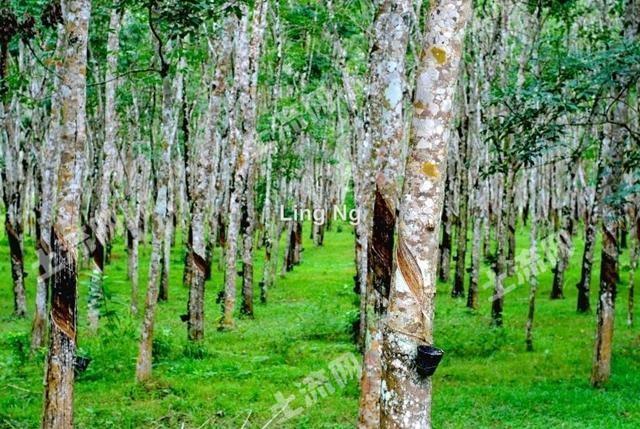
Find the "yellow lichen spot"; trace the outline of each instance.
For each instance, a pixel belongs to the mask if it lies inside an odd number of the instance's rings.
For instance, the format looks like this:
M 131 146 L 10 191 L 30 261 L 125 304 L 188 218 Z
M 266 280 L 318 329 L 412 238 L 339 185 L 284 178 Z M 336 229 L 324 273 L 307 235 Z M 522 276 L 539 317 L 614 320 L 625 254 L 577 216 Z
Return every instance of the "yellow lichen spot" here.
M 432 178 L 436 178 L 439 177 L 440 173 L 438 167 L 435 163 L 430 162 L 426 162 L 422 164 L 422 172 L 427 176 Z
M 435 59 L 437 63 L 441 65 L 445 63 L 447 59 L 446 55 L 446 51 L 444 49 L 434 46 L 431 49 L 431 53 Z

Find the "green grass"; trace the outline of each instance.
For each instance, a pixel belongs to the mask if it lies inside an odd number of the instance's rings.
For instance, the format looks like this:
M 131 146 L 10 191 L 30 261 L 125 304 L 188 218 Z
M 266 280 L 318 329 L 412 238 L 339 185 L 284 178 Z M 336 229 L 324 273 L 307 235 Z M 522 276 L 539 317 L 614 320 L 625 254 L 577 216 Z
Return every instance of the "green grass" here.
M 173 254 L 169 302 L 160 304 L 157 317 L 153 382 L 141 387 L 133 383 L 140 319 L 128 316 L 129 288 L 126 278 L 126 255 L 121 241 L 116 241 L 111 264 L 107 269 L 108 310 L 114 315 L 103 320 L 99 336 L 90 336 L 86 328 L 87 274 L 82 275 L 79 302 L 79 348 L 94 360 L 76 382 L 75 416 L 78 428 L 240 428 L 249 416 L 247 427 L 262 428 L 272 415 L 276 392 L 297 397 L 291 408 L 305 406 L 300 384 L 310 375 L 323 370 L 331 380 L 328 364 L 345 353 L 355 353 L 349 329 L 357 308 L 353 292 L 353 236 L 350 228 L 327 234 L 324 247 L 316 248 L 306 239 L 303 263 L 276 284 L 267 306 L 257 304 L 255 320 L 239 319 L 236 331 L 219 333 L 216 329 L 220 306 L 214 303 L 222 281 L 217 271 L 206 292 L 206 339 L 197 351 L 186 341 L 186 327 L 178 317 L 186 312 L 187 290 L 181 285 L 183 253 L 178 245 Z M 505 329 L 491 329 L 489 317 L 491 289 L 481 290 L 481 308 L 476 314 L 465 309 L 464 300 L 451 300 L 448 285 L 440 285 L 436 319 L 436 342 L 447 354 L 434 379 L 433 419 L 435 428 L 640 428 L 640 338 L 637 329 L 626 328 L 626 283 L 619 289 L 612 381 L 604 390 L 594 390 L 588 385 L 595 325 L 594 315 L 575 314 L 576 289 L 582 245 L 578 243 L 566 281 L 566 300 L 549 301 L 551 272 L 541 274 L 535 331 L 535 352 L 524 352 L 524 329 L 528 292 L 526 283 L 505 297 Z M 30 321 L 11 319 L 12 303 L 7 244 L 4 237 L 0 242 L 0 402 L 0 428 L 37 428 L 41 414 L 44 352 L 31 356 L 20 349 L 28 349 Z M 286 424 L 274 424 L 269 427 L 314 428 L 352 428 L 357 415 L 358 383 L 353 377 L 345 387 L 338 387 Z M 28 282 L 29 302 L 33 303 L 36 274 L 32 240 L 25 244 L 30 262 Z M 141 258 L 141 303 L 147 274 L 148 251 L 146 247 Z M 528 246 L 524 236 L 518 239 L 522 251 Z M 261 278 L 261 264 L 258 256 L 256 277 Z

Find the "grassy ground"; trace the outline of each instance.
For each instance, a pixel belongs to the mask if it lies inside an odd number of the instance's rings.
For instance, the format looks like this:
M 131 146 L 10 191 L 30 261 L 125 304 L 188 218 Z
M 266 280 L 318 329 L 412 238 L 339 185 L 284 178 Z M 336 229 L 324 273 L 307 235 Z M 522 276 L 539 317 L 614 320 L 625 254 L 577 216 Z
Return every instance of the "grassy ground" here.
M 126 278 L 126 255 L 121 241 L 116 242 L 106 283 L 109 317 L 103 320 L 99 336 L 90 336 L 86 329 L 86 273 L 80 291 L 80 350 L 94 360 L 76 382 L 76 420 L 78 428 L 243 428 L 263 428 L 272 416 L 277 394 L 296 397 L 289 409 L 303 409 L 300 415 L 283 424 L 273 422 L 267 427 L 315 428 L 352 428 L 357 416 L 358 381 L 351 376 L 344 388 L 337 385 L 330 370 L 336 359 L 355 352 L 349 331 L 356 307 L 353 291 L 353 236 L 350 229 L 328 233 L 325 246 L 317 249 L 307 242 L 302 265 L 279 281 L 266 306 L 256 305 L 256 320 L 240 319 L 236 331 L 222 333 L 215 330 L 219 309 L 215 301 L 222 279 L 218 273 L 207 287 L 207 337 L 200 349 L 188 346 L 185 326 L 178 317 L 186 311 L 187 290 L 181 285 L 183 252 L 174 250 L 169 302 L 159 305 L 156 329 L 154 381 L 141 387 L 133 382 L 140 319 L 128 316 L 129 287 Z M 612 380 L 606 389 L 594 390 L 588 385 L 595 323 L 593 315 L 582 316 L 574 313 L 581 246 L 579 242 L 567 276 L 565 301 L 549 301 L 550 270 L 541 276 L 533 354 L 524 351 L 524 329 L 528 291 L 526 283 L 505 297 L 505 329 L 492 329 L 489 322 L 490 289 L 481 290 L 481 310 L 474 314 L 465 309 L 463 300 L 451 300 L 448 285 L 441 285 L 437 308 L 436 342 L 447 354 L 435 377 L 433 415 L 435 428 L 640 428 L 640 337 L 637 329 L 626 328 L 626 282 L 619 295 Z M 12 301 L 7 239 L 0 242 L 0 428 L 37 428 L 41 411 L 44 352 L 30 357 L 28 350 L 30 321 L 11 319 Z M 319 375 L 325 375 L 333 388 L 323 385 L 306 405 L 302 388 Z M 36 270 L 31 240 L 25 246 L 29 253 L 28 302 L 33 303 Z M 141 286 L 145 285 L 148 257 L 147 248 L 141 259 Z M 527 248 L 526 238 L 519 237 L 522 252 Z M 255 271 L 261 274 L 259 261 Z

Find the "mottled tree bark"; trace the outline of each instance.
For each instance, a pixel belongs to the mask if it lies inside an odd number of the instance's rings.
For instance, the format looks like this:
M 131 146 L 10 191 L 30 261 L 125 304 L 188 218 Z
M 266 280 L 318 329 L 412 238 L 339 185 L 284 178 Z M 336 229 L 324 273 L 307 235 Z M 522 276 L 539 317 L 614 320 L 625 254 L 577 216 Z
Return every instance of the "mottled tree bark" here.
M 274 202 L 278 201 L 277 196 L 273 191 L 273 157 L 277 148 L 276 141 L 269 141 L 266 157 L 266 193 L 263 214 L 265 255 L 263 265 L 263 275 L 260 284 L 260 303 L 267 304 L 269 291 L 274 283 L 275 272 L 277 268 L 277 249 L 279 242 L 282 221 L 273 212 Z M 284 40 L 281 24 L 279 2 L 273 2 L 274 32 L 277 59 L 274 72 L 276 81 L 273 87 L 271 97 L 273 105 L 273 111 L 277 113 L 281 94 L 281 80 L 284 56 L 283 54 Z M 270 125 L 272 138 L 276 139 L 280 134 L 280 129 L 276 120 L 277 116 L 273 114 Z
M 116 92 L 118 83 L 117 74 L 119 47 L 119 35 L 123 12 L 115 3 L 110 16 L 107 46 L 107 60 L 105 76 L 105 87 L 104 122 L 105 136 L 103 146 L 103 161 L 99 180 L 98 203 L 95 213 L 94 226 L 95 240 L 92 258 L 93 262 L 93 270 L 89 284 L 88 318 L 90 331 L 96 332 L 99 324 L 100 308 L 103 297 L 103 281 L 105 257 L 105 250 L 111 238 L 109 233 L 111 188 L 117 160 L 117 153 L 116 142 L 118 130 L 118 121 L 116 107 Z
M 525 334 L 526 351 L 533 351 L 533 328 L 535 312 L 535 307 L 538 284 L 538 253 L 537 244 L 538 224 L 537 220 L 538 210 L 538 202 L 536 197 L 537 187 L 537 171 L 532 171 L 529 183 L 529 192 L 530 198 L 529 202 L 532 221 L 530 225 L 530 243 L 528 276 L 530 287 L 527 318 Z
M 174 234 L 175 224 L 175 179 L 174 170 L 172 167 L 168 173 L 169 177 L 168 183 L 167 220 L 164 230 L 164 236 L 161 250 L 162 254 L 161 259 L 161 268 L 159 289 L 158 300 L 164 302 L 169 301 L 169 292 L 171 265 L 171 251 Z
M 372 429 L 380 426 L 381 355 L 382 335 L 379 322 L 386 312 L 392 281 L 394 240 L 399 193 L 398 177 L 402 175 L 402 162 L 401 157 L 405 126 L 403 110 L 405 83 L 405 58 L 409 35 L 409 17 L 412 11 L 410 0 L 385 0 L 379 4 L 374 24 L 374 40 L 369 62 L 370 78 L 367 105 L 370 128 L 369 133 L 373 142 L 375 172 L 375 197 L 372 221 L 372 229 L 367 258 L 368 267 L 367 282 L 365 319 L 361 321 L 366 327 L 358 427 Z
M 250 317 L 254 317 L 253 278 L 253 266 L 255 215 L 254 199 L 255 171 L 249 171 L 245 190 L 246 200 L 242 210 L 241 228 L 243 240 L 242 259 L 242 302 L 241 311 L 243 315 Z
M 584 313 L 590 312 L 591 308 L 590 303 L 590 292 L 591 276 L 596 240 L 597 227 L 600 217 L 600 202 L 604 180 L 604 168 L 603 149 L 601 146 L 597 164 L 597 169 L 596 186 L 585 229 L 584 249 L 581 266 L 581 278 L 576 286 L 578 290 L 577 301 L 577 312 Z
M 127 251 L 128 255 L 127 268 L 127 276 L 131 284 L 130 313 L 135 316 L 138 312 L 139 266 L 139 259 L 140 243 L 144 233 L 142 206 L 144 197 L 143 192 L 145 182 L 148 181 L 148 163 L 141 148 L 142 144 L 139 131 L 135 137 L 136 144 L 125 148 L 126 164 L 124 168 L 126 172 L 126 183 L 124 194 L 127 202 L 125 210 L 125 224 L 127 239 Z M 134 95 L 132 116 L 135 124 L 139 126 L 140 111 L 136 97 Z
M 223 313 L 220 323 L 220 329 L 231 329 L 235 326 L 234 315 L 236 300 L 237 260 L 238 244 L 240 228 L 241 204 L 241 190 L 242 184 L 235 181 L 235 175 L 232 170 L 233 181 L 230 191 L 228 222 L 226 234 L 225 258 L 224 295 L 222 309 Z M 237 101 L 247 103 L 247 90 L 241 90 L 248 87 L 248 69 L 249 65 L 248 54 L 248 16 L 245 8 L 235 38 L 235 59 L 234 80 L 236 87 L 233 91 L 242 95 L 243 99 Z M 230 146 L 232 151 L 238 152 L 239 138 L 239 132 L 236 125 L 237 108 L 235 106 L 230 116 Z M 237 164 L 233 167 L 237 170 Z
M 190 242 L 189 248 L 190 256 L 187 260 L 190 265 L 188 313 L 188 339 L 193 340 L 201 340 L 204 336 L 204 303 L 205 283 L 207 271 L 207 259 L 206 214 L 209 210 L 208 193 L 213 174 L 213 166 L 217 164 L 217 153 L 219 153 L 220 139 L 216 129 L 222 110 L 227 90 L 227 78 L 230 71 L 232 48 L 232 37 L 235 26 L 235 19 L 228 19 L 222 34 L 216 47 L 217 62 L 214 76 L 211 82 L 211 89 L 207 114 L 207 121 L 203 141 L 195 143 L 195 148 L 189 159 L 193 162 L 192 183 L 193 188 L 190 192 L 191 205 Z
M 355 81 L 346 65 L 347 55 L 341 40 L 337 32 L 337 26 L 334 19 L 333 1 L 327 0 L 327 6 L 330 16 L 331 27 L 334 39 L 334 48 L 336 52 L 338 65 L 341 74 L 343 95 L 346 104 L 350 128 L 349 133 L 350 150 L 354 197 L 359 214 L 359 221 L 355 226 L 355 260 L 356 264 L 355 291 L 360 296 L 359 315 L 359 322 L 357 338 L 357 344 L 362 347 L 364 343 L 365 333 L 367 280 L 369 236 L 371 229 L 371 214 L 374 194 L 370 190 L 374 186 L 371 165 L 372 145 L 371 138 L 365 126 L 367 118 L 361 114 L 356 94 Z
M 450 274 L 451 253 L 453 241 L 452 227 L 452 210 L 451 206 L 453 203 L 452 192 L 452 181 L 451 177 L 454 172 L 454 162 L 449 159 L 446 173 L 445 186 L 445 199 L 441 222 L 443 226 L 442 231 L 442 236 L 439 248 L 439 279 L 443 282 L 449 282 Z
M 483 227 L 486 222 L 487 203 L 486 199 L 487 191 L 487 180 L 482 177 L 480 168 L 489 152 L 484 148 L 482 137 L 483 123 L 482 90 L 483 86 L 488 84 L 485 78 L 485 66 L 483 50 L 489 49 L 480 42 L 484 24 L 481 19 L 472 18 L 467 38 L 472 43 L 467 43 L 464 50 L 472 52 L 475 62 L 466 65 L 467 77 L 470 81 L 468 105 L 468 113 L 470 117 L 469 134 L 469 150 L 474 156 L 469 156 L 470 166 L 470 175 L 473 185 L 470 191 L 468 212 L 472 219 L 471 250 L 469 277 L 469 283 L 466 307 L 475 310 L 479 307 L 479 291 L 480 271 L 482 263 L 482 253 Z
M 32 328 L 32 349 L 40 348 L 45 346 L 47 322 L 47 303 L 51 277 L 51 253 L 52 249 L 51 234 L 57 191 L 55 176 L 57 177 L 60 154 L 60 146 L 56 143 L 60 138 L 60 91 L 53 91 L 50 115 L 50 125 L 47 131 L 44 144 L 38 154 L 38 162 L 36 166 L 39 195 L 39 199 L 36 205 L 37 237 L 36 250 L 39 262 L 39 272 L 36 289 L 36 308 Z M 58 26 L 58 35 L 55 54 L 60 56 L 64 41 L 63 30 L 62 26 Z M 56 85 L 60 84 L 57 76 L 54 81 Z
M 77 247 L 82 238 L 79 227 L 81 182 L 83 174 L 83 153 L 86 140 L 86 79 L 88 32 L 91 5 L 89 0 L 61 0 L 61 7 L 63 19 L 61 62 L 57 69 L 58 81 L 57 89 L 60 106 L 60 131 L 58 143 L 61 152 L 57 192 L 57 211 L 52 229 L 52 265 L 53 275 L 51 282 L 50 342 L 45 375 L 44 409 L 41 426 L 47 429 L 54 428 L 67 429 L 73 427 L 74 367 L 77 334 L 76 327 L 77 318 L 76 305 L 77 269 Z
M 248 9 L 242 6 L 243 14 L 236 38 L 234 76 L 236 81 L 238 98 L 230 129 L 232 145 L 238 154 L 235 164 L 235 171 L 229 206 L 229 220 L 226 253 L 225 284 L 223 314 L 220 324 L 221 329 L 234 328 L 233 314 L 235 309 L 237 260 L 238 244 L 242 232 L 241 228 L 243 207 L 247 207 L 249 195 L 250 176 L 255 160 L 257 105 L 257 80 L 259 68 L 259 61 L 265 29 L 268 1 L 262 0 L 254 6 L 251 28 L 253 30 L 249 41 L 249 22 Z
M 150 264 L 143 322 L 136 367 L 136 381 L 143 382 L 151 378 L 152 368 L 152 347 L 156 310 L 159 293 L 160 272 L 163 253 L 163 243 L 165 239 L 167 225 L 170 221 L 169 201 L 172 149 L 174 141 L 173 120 L 173 101 L 172 77 L 169 73 L 169 66 L 163 60 L 163 48 L 152 22 L 151 24 L 153 33 L 157 40 L 158 55 L 161 59 L 162 69 L 162 136 L 157 145 L 154 164 L 155 188 L 155 199 L 152 217 L 152 236 Z
M 3 126 L 0 138 L 0 152 L 2 156 L 2 165 L 0 171 L 0 176 L 2 184 L 2 193 L 5 209 L 5 226 L 9 247 L 12 281 L 13 303 L 13 315 L 19 318 L 26 318 L 27 310 L 24 279 L 25 275 L 24 264 L 23 234 L 23 214 L 26 166 L 27 162 L 24 156 L 20 119 L 22 114 L 17 97 L 13 97 L 8 107 L 5 102 L 9 98 L 8 89 L 6 83 L 8 60 L 8 39 L 3 35 L 0 46 L 2 60 L 0 66 L 0 118 Z
M 265 230 L 264 240 L 265 254 L 263 264 L 263 272 L 262 279 L 259 284 L 260 288 L 260 302 L 265 305 L 268 300 L 268 295 L 273 283 L 275 267 L 273 261 L 278 259 L 273 257 L 273 250 L 274 242 L 280 237 L 275 237 L 276 233 L 275 229 L 281 222 L 273 216 L 272 209 L 272 183 L 273 179 L 272 164 L 272 155 L 269 150 L 267 154 L 266 183 L 266 188 L 265 203 L 263 215 L 264 230 Z M 272 132 L 276 122 L 272 121 Z M 273 144 L 269 142 L 269 148 Z
M 558 257 L 553 272 L 554 273 L 551 293 L 551 299 L 564 299 L 564 277 L 572 253 L 574 226 L 574 220 L 572 214 L 572 200 L 575 177 L 577 170 L 573 161 L 569 167 L 569 177 L 562 196 L 562 206 L 559 211 L 561 218 L 561 227 L 558 233 Z
M 495 280 L 492 301 L 492 307 L 491 312 L 493 325 L 498 327 L 502 326 L 503 322 L 502 316 L 504 303 L 504 295 L 505 293 L 504 284 L 507 274 L 507 251 L 508 241 L 505 236 L 508 225 L 509 213 L 509 206 L 508 199 L 509 193 L 508 188 L 513 185 L 514 181 L 513 179 L 515 174 L 512 168 L 509 168 L 507 173 L 501 173 L 502 183 L 502 200 L 500 206 L 500 212 L 497 220 L 496 233 L 496 260 L 494 269 L 495 275 Z
M 618 232 L 621 216 L 621 208 L 609 198 L 618 190 L 622 177 L 622 159 L 626 138 L 626 131 L 618 125 L 612 125 L 610 136 L 603 142 L 605 146 L 606 165 L 604 173 L 602 216 L 602 227 L 603 233 L 600 272 L 600 286 L 597 310 L 597 325 L 591 381 L 592 385 L 598 387 L 603 386 L 610 378 L 614 328 L 615 308 L 615 302 L 619 277 L 618 266 L 619 253 Z M 616 122 L 621 123 L 626 119 L 626 105 L 619 103 L 614 114 Z
M 454 98 L 462 50 L 464 27 L 471 10 L 471 2 L 440 0 L 432 3 L 418 72 L 414 104 L 415 111 L 410 134 L 412 148 L 407 163 L 398 229 L 397 264 L 395 271 L 395 282 L 391 290 L 388 312 L 383 327 L 381 409 L 381 428 L 431 428 L 431 379 L 421 377 L 416 370 L 415 362 L 418 344 L 433 344 L 433 322 L 436 287 L 438 241 L 444 194 L 444 178 Z
M 471 146 L 469 141 L 470 123 L 469 115 L 466 106 L 468 102 L 467 88 L 465 88 L 458 102 L 464 105 L 461 108 L 463 118 L 460 125 L 459 138 L 459 161 L 458 176 L 459 192 L 458 229 L 456 249 L 454 284 L 452 290 L 452 297 L 464 297 L 465 290 L 464 285 L 464 281 L 466 274 L 466 260 L 468 221 L 468 213 L 469 191 L 468 186 L 469 166 L 471 155 Z
M 629 258 L 630 258 L 629 281 L 627 315 L 627 326 L 632 327 L 634 324 L 634 312 L 635 290 L 636 273 L 638 265 L 638 259 L 640 256 L 640 205 L 637 200 L 630 211 L 631 213 L 630 219 L 632 223 L 631 246 Z
M 9 244 L 12 280 L 13 284 L 13 315 L 20 318 L 26 317 L 27 313 L 24 279 L 25 275 L 24 268 L 23 232 L 22 217 L 23 202 L 22 177 L 13 182 L 7 182 L 7 175 L 3 174 L 3 183 L 6 189 L 4 194 L 6 211 L 5 218 L 5 228 Z M 17 167 L 20 170 L 12 172 L 22 176 L 22 167 L 14 164 L 11 168 Z M 13 154 L 18 156 L 18 150 Z M 10 149 L 5 154 L 14 150 Z M 17 160 L 18 164 L 22 161 Z M 17 142 L 11 142 L 12 145 Z
M 507 274 L 512 277 L 515 273 L 515 267 L 516 239 L 516 231 L 517 213 L 515 201 L 517 185 L 517 177 L 514 173 L 512 177 L 513 179 L 507 188 L 507 199 L 502 202 L 507 204 L 506 236 L 508 246 L 506 263 L 507 269 Z

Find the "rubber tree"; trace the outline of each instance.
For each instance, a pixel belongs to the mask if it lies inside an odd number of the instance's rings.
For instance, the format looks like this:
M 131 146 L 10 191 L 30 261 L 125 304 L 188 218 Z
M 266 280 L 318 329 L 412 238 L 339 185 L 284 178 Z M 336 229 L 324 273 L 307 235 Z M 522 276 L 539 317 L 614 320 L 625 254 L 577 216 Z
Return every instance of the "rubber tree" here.
M 61 59 L 57 70 L 58 80 L 56 88 L 60 111 L 60 131 L 57 141 L 53 142 L 60 147 L 60 159 L 57 194 L 57 208 L 52 229 L 52 263 L 50 329 L 49 351 L 46 364 L 44 403 L 42 427 L 46 429 L 55 428 L 65 429 L 73 427 L 74 367 L 77 338 L 77 307 L 76 300 L 78 276 L 78 264 L 77 245 L 81 242 L 80 217 L 81 184 L 84 164 L 83 154 L 86 142 L 86 80 L 88 35 L 91 4 L 90 0 L 62 0 L 60 4 L 63 22 Z
M 379 322 L 386 312 L 393 270 L 394 237 L 399 194 L 398 178 L 402 173 L 402 145 L 404 141 L 405 122 L 404 118 L 405 60 L 410 28 L 408 17 L 412 11 L 411 2 L 406 0 L 385 0 L 379 4 L 374 24 L 374 40 L 369 62 L 370 78 L 367 105 L 371 137 L 373 145 L 373 157 L 375 180 L 375 197 L 367 261 L 368 269 L 366 296 L 360 299 L 366 299 L 364 355 L 364 362 L 361 383 L 360 412 L 358 427 L 363 428 L 378 428 L 380 413 L 379 403 L 381 379 L 381 348 L 382 340 Z
M 381 428 L 431 428 L 431 378 L 418 375 L 415 365 L 418 345 L 433 344 L 433 321 L 435 301 L 439 234 L 444 195 L 444 181 L 454 100 L 458 78 L 465 24 L 471 12 L 471 1 L 439 0 L 432 3 L 426 25 L 427 31 L 422 48 L 413 105 L 414 109 L 410 138 L 411 150 L 406 164 L 405 181 L 401 199 L 396 256 L 396 265 L 388 310 L 383 327 L 381 407 Z

